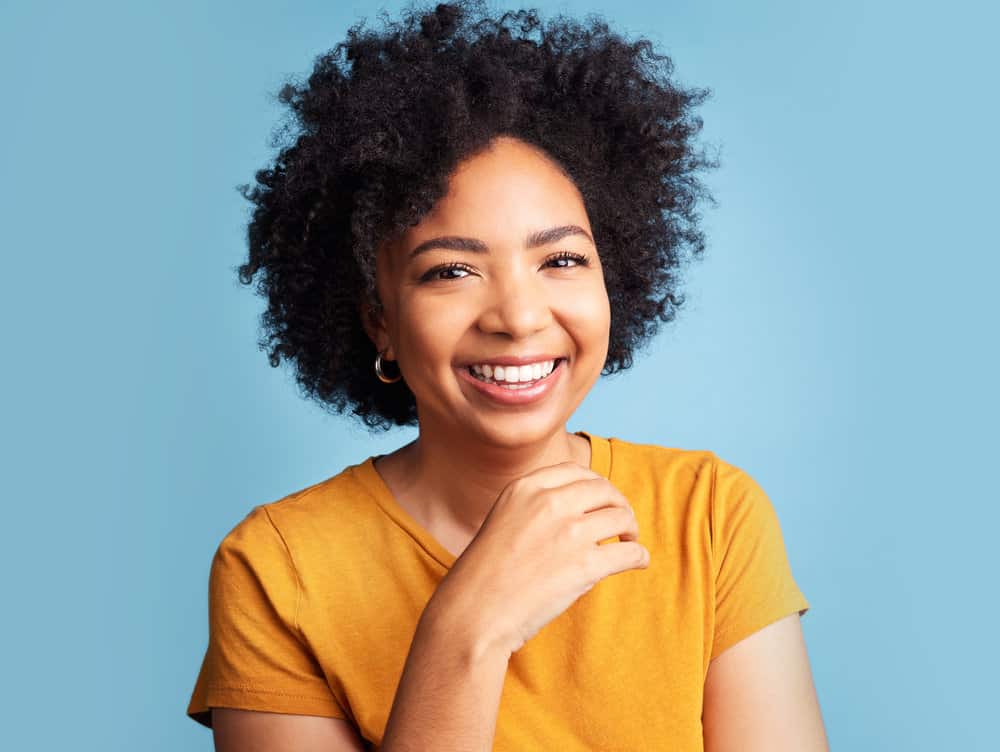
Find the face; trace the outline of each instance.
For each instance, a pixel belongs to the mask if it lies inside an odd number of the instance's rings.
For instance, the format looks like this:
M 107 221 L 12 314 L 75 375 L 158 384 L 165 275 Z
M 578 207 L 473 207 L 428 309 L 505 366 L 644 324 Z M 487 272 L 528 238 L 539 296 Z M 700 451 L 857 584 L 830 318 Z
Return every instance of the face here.
M 451 177 L 447 194 L 420 223 L 378 251 L 375 279 L 383 309 L 381 318 L 365 320 L 368 332 L 386 360 L 394 360 L 415 397 L 422 434 L 429 429 L 447 432 L 450 436 L 502 446 L 516 446 L 540 441 L 560 431 L 601 374 L 609 346 L 610 307 L 602 269 L 582 198 L 573 183 L 537 149 L 513 138 L 503 137 L 492 142 L 491 148 L 461 163 Z M 551 360 L 557 361 L 551 374 L 538 378 Z M 516 389 L 510 379 L 512 370 L 519 375 Z M 527 369 L 509 359 L 526 361 Z

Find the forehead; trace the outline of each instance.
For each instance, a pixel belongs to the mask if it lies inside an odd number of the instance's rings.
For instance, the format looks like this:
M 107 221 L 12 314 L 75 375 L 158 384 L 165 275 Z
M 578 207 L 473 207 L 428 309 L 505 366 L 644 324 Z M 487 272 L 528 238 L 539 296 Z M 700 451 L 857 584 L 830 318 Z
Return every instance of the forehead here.
M 570 178 L 546 155 L 535 147 L 510 137 L 504 137 L 496 140 L 486 149 L 466 159 L 457 166 L 450 177 L 448 192 L 417 225 L 409 229 L 402 239 L 404 247 L 410 247 L 434 235 L 447 234 L 471 235 L 489 242 L 491 238 L 497 242 L 513 237 L 522 239 L 531 232 L 555 225 L 576 224 L 590 231 L 582 197 Z

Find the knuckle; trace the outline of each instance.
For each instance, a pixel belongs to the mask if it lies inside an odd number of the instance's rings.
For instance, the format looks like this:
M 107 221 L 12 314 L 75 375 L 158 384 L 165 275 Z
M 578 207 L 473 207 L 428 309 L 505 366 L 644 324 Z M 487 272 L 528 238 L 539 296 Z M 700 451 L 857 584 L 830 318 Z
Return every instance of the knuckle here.
M 521 491 L 531 487 L 531 478 L 526 476 L 523 476 L 512 479 L 508 484 L 508 488 L 513 491 Z
M 586 525 L 582 519 L 573 519 L 566 524 L 563 528 L 564 535 L 570 543 L 576 544 L 583 541 L 586 529 Z
M 628 531 L 634 529 L 637 523 L 634 516 L 629 510 L 625 509 L 617 508 L 614 513 L 615 524 L 622 530 Z
M 594 548 L 586 550 L 581 566 L 581 570 L 589 584 L 595 584 L 601 577 L 601 560 L 596 545 Z
M 543 511 L 552 517 L 557 516 L 562 506 L 558 493 L 553 489 L 548 489 L 540 495 L 540 503 Z

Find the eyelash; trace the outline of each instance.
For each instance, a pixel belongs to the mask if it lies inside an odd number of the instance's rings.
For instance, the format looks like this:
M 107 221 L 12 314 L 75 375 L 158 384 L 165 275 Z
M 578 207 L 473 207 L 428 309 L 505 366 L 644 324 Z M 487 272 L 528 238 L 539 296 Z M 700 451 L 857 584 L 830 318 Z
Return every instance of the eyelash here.
M 469 272 L 474 271 L 466 264 L 457 262 L 435 267 L 429 270 L 420 278 L 422 282 L 429 281 L 450 281 L 458 278 L 443 279 L 435 276 L 443 272 L 458 269 Z M 587 256 L 567 251 L 563 251 L 547 258 L 545 262 L 547 264 L 551 262 L 566 259 L 572 260 L 579 266 L 587 267 L 591 264 Z M 567 266 L 561 266 L 555 268 L 574 268 Z

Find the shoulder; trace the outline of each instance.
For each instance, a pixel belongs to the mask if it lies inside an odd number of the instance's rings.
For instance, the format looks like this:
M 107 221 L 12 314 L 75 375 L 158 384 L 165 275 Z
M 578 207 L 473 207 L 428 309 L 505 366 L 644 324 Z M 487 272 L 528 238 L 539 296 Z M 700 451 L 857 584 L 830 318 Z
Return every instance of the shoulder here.
M 713 530 L 717 532 L 725 528 L 748 527 L 760 528 L 778 525 L 776 510 L 768 495 L 758 481 L 743 468 L 729 461 L 716 457 L 714 463 L 712 478 L 711 508 L 713 523 Z
M 334 475 L 271 501 L 257 504 L 230 530 L 218 547 L 223 551 L 239 550 L 251 554 L 282 550 L 293 559 L 314 549 L 321 550 L 333 543 L 332 538 L 351 534 L 364 525 L 365 514 L 370 514 L 371 498 L 355 471 L 356 465 L 349 465 Z
M 371 497 L 358 472 L 359 464 L 347 466 L 336 474 L 271 502 L 261 505 L 277 526 L 291 531 L 300 526 L 314 527 L 317 522 L 330 518 L 339 520 L 357 513 L 369 505 Z
M 653 535 L 683 536 L 696 529 L 707 529 L 710 520 L 715 468 L 718 458 L 713 451 L 633 441 L 614 437 L 609 440 L 611 448 L 611 465 L 610 480 L 633 504 Z
M 750 513 L 765 517 L 774 514 L 774 509 L 765 491 L 752 475 L 738 465 L 707 449 L 695 449 L 632 441 L 613 437 L 609 439 L 611 450 L 611 480 L 625 495 L 650 496 L 668 500 L 671 507 L 683 506 L 707 518 L 714 529 L 724 520 Z
M 716 454 L 710 450 L 685 448 L 652 443 L 643 443 L 612 437 L 610 441 L 612 460 L 612 474 L 620 480 L 658 485 L 667 484 L 675 487 L 710 482 L 716 463 L 720 461 Z

